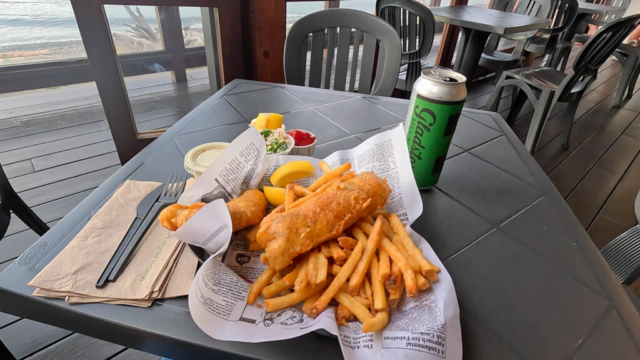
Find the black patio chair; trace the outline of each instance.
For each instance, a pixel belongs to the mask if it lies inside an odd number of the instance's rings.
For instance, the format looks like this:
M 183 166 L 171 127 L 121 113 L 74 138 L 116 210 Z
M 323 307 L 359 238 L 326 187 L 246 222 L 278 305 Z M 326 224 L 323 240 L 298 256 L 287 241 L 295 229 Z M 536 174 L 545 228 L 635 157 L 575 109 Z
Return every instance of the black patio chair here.
M 631 0 L 606 0 L 600 4 L 622 8 L 620 13 L 603 16 L 596 15 L 586 18 L 579 24 L 571 41 L 562 41 L 556 49 L 550 66 L 565 71 L 574 43 L 580 43 L 585 44 L 589 39 L 592 36 L 584 32 L 588 30 L 588 24 L 599 26 L 603 26 L 612 21 L 622 18 L 630 5 Z
M 619 236 L 601 249 L 601 253 L 604 258 L 612 269 L 618 280 L 622 284 L 629 285 L 636 281 L 640 276 L 640 225 L 637 225 Z M 636 199 L 636 215 L 640 220 L 640 192 Z
M 488 69 L 496 73 L 496 79 L 499 79 L 503 71 L 518 67 L 523 67 L 527 55 L 525 48 L 530 38 L 536 34 L 537 31 L 503 35 L 492 34 L 487 42 L 480 60 L 479 65 Z M 498 10 L 502 10 L 519 14 L 543 18 L 546 18 L 551 8 L 551 0 L 525 0 L 515 1 L 513 0 L 507 3 L 503 2 L 498 2 L 494 8 L 498 5 Z M 496 50 L 500 41 L 503 38 L 517 42 L 511 54 Z
M 329 9 L 310 14 L 300 19 L 291 27 L 285 43 L 284 65 L 287 84 L 338 90 L 385 96 L 391 96 L 398 78 L 402 48 L 397 33 L 393 27 L 381 19 L 365 12 L 348 9 Z M 310 65 L 307 78 L 307 57 L 310 33 L 311 41 Z M 360 55 L 360 45 L 362 45 L 361 64 L 358 71 Z M 325 47 L 327 61 L 323 67 Z M 353 51 L 349 50 L 353 43 Z M 350 66 L 350 74 L 346 73 Z M 357 87 L 356 78 L 359 78 Z
M 432 47 L 435 31 L 435 20 L 430 10 L 425 6 L 417 2 L 410 0 L 378 0 L 376 6 L 376 12 L 379 17 L 387 22 L 394 27 L 401 41 L 402 51 L 400 72 L 396 88 L 403 91 L 411 92 L 415 82 L 421 75 L 422 70 L 432 67 L 422 60 L 427 57 Z
M 514 94 L 515 98 L 507 119 L 508 124 L 513 124 L 527 99 L 531 101 L 535 109 L 525 144 L 526 148 L 533 154 L 547 119 L 556 103 L 561 102 L 569 103 L 565 113 L 565 135 L 563 146 L 567 148 L 574 117 L 580 101 L 587 87 L 596 79 L 599 68 L 613 53 L 621 43 L 640 22 L 640 15 L 636 15 L 615 21 L 600 29 L 586 44 L 576 58 L 574 64 L 574 73 L 570 75 L 549 67 L 529 68 L 505 71 L 491 95 L 484 109 L 491 111 L 497 111 L 504 87 L 509 86 L 514 86 L 516 90 Z
M 2 239 L 6 233 L 11 219 L 11 211 L 13 213 L 36 233 L 41 236 L 49 230 L 49 228 L 24 202 L 15 191 L 11 185 L 0 164 L 0 239 Z
M 12 212 L 34 231 L 41 236 L 50 229 L 24 202 L 17 194 L 11 185 L 1 165 L 0 166 L 0 240 L 4 237 L 9 226 Z M 0 358 L 9 360 L 14 358 L 12 354 L 0 339 Z
M 619 19 L 623 17 L 631 3 L 631 0 L 606 0 L 602 2 L 598 2 L 599 4 L 604 5 L 616 7 L 625 10 L 619 13 L 605 16 L 601 16 L 595 15 L 591 17 L 587 17 L 583 22 L 582 26 L 574 36 L 572 41 L 575 43 L 586 43 L 589 39 L 592 36 L 583 32 L 587 30 L 589 24 L 600 26 L 604 26 L 610 22 Z
M 525 43 L 524 50 L 529 53 L 542 54 L 545 58 L 542 66 L 547 66 L 553 63 L 553 57 L 559 44 L 561 36 L 574 21 L 577 17 L 579 4 L 577 0 L 554 0 L 551 7 L 548 18 L 552 20 L 552 25 L 548 28 L 539 30 L 536 36 L 529 38 Z

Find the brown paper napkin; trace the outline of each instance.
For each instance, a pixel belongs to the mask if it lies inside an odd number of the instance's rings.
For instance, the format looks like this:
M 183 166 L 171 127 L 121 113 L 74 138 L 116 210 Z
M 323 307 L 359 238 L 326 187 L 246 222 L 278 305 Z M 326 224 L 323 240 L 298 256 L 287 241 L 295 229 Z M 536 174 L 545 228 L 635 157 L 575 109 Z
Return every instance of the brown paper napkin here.
M 141 306 L 149 306 L 154 298 L 160 298 L 170 288 L 169 295 L 174 296 L 186 295 L 197 266 L 197 260 L 189 250 L 184 250 L 184 244 L 171 236 L 171 232 L 165 229 L 156 222 L 151 227 L 135 251 L 130 261 L 116 282 L 108 283 L 104 288 L 96 289 L 95 284 L 135 218 L 138 204 L 145 196 L 160 184 L 155 182 L 142 182 L 129 180 L 123 184 L 80 232 L 28 285 L 38 288 L 34 291 L 34 296 L 64 298 L 71 303 L 97 302 Z M 174 275 L 181 284 L 171 282 Z

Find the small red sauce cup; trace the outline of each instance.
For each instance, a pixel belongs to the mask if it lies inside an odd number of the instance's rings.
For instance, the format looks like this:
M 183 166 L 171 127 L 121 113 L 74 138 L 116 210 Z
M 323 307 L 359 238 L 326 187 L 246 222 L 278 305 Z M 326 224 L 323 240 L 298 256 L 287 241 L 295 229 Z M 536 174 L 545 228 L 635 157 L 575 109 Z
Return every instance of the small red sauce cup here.
M 315 149 L 315 145 L 317 141 L 317 137 L 312 133 L 305 130 L 295 129 L 287 131 L 287 134 L 291 136 L 294 140 L 295 144 L 293 148 L 289 154 L 293 155 L 312 156 Z

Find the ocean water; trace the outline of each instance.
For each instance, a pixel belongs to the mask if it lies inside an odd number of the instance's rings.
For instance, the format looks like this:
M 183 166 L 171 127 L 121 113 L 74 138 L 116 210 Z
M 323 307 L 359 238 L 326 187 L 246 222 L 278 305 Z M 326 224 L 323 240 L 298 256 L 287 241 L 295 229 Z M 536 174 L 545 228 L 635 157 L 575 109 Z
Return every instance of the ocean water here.
M 9 51 L 19 51 L 24 49 L 39 48 L 44 49 L 52 45 L 58 46 L 67 42 L 77 42 L 81 40 L 80 35 L 72 8 L 68 0 L 0 0 L 0 48 Z M 127 28 L 124 24 L 135 24 L 122 6 L 111 5 L 105 7 L 112 31 L 126 32 Z M 183 26 L 201 27 L 200 8 L 180 7 Z M 141 12 L 151 27 L 158 27 L 155 7 L 140 7 Z
M 52 46 L 56 48 L 63 46 L 65 42 L 72 42 L 77 44 L 81 39 L 69 0 L 0 0 L 0 51 L 19 51 L 35 49 L 45 49 Z M 287 23 L 291 24 L 304 15 L 324 9 L 324 2 L 318 2 L 291 2 L 287 4 Z M 106 6 L 107 17 L 112 31 L 127 32 L 126 24 L 133 24 L 132 20 L 122 6 L 116 5 Z M 201 27 L 200 8 L 180 7 L 181 16 L 183 25 L 195 28 Z M 355 0 L 351 1 L 342 1 L 340 7 L 345 8 L 350 8 L 373 13 L 375 5 L 375 0 Z M 158 26 L 154 7 L 148 6 L 139 8 L 149 24 L 153 27 Z M 469 5 L 485 4 L 490 0 L 470 0 Z M 441 5 L 448 5 L 450 0 L 443 0 Z

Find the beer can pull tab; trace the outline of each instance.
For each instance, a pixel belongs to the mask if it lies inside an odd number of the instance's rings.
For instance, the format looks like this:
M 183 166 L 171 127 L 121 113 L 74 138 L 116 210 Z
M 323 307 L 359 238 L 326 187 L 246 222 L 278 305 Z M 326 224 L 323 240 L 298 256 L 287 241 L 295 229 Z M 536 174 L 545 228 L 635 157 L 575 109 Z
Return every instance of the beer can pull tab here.
M 443 81 L 449 83 L 457 83 L 459 82 L 458 79 L 441 74 L 437 69 L 433 69 L 431 73 Z

